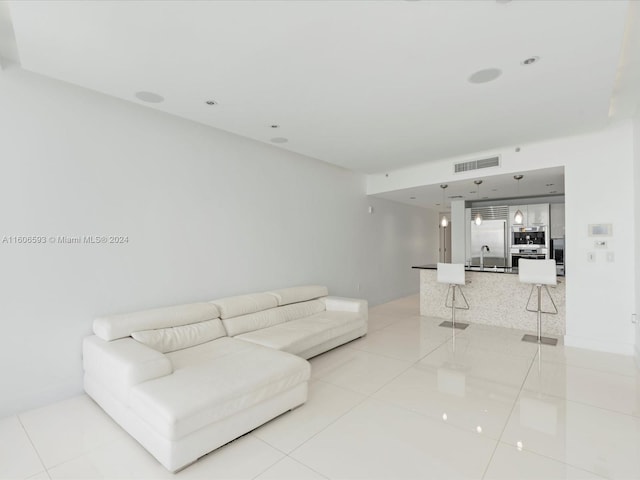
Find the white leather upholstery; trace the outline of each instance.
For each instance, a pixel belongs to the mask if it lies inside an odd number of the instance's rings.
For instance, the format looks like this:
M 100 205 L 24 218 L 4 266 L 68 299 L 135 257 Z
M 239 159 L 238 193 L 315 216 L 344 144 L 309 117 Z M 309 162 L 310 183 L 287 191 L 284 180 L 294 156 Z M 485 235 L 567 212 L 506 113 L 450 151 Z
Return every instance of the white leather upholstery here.
M 98 337 L 108 341 L 130 336 L 132 332 L 178 326 L 201 322 L 214 319 L 219 317 L 219 312 L 215 305 L 208 303 L 192 303 L 194 304 L 179 305 L 142 311 L 95 318 L 93 325 L 93 331 Z
M 174 371 L 170 360 L 165 355 L 142 344 L 130 338 L 119 339 L 108 343 L 94 335 L 83 339 L 83 365 L 85 373 L 100 379 L 103 384 L 112 390 L 114 396 L 126 403 L 131 386 L 153 379 L 169 375 Z
M 310 375 L 310 364 L 301 358 L 256 345 L 249 344 L 233 338 L 227 337 L 195 347 L 202 354 L 191 356 L 191 364 L 183 364 L 170 375 L 138 385 L 131 390 L 130 403 L 132 410 L 155 429 L 163 437 L 176 440 L 207 425 L 225 418 L 307 381 Z M 220 348 L 224 353 L 218 354 Z
M 363 316 L 354 315 L 350 312 L 335 312 L 324 312 L 305 318 L 283 323 L 269 328 L 246 333 L 238 336 L 237 338 L 294 354 L 298 354 L 330 339 L 360 328 L 367 322 Z
M 459 264 L 437 263 L 437 282 L 442 283 L 448 284 L 465 285 L 465 272 L 463 264 Z
M 312 285 L 300 286 L 276 290 L 266 292 L 276 298 L 279 306 L 320 298 L 328 295 L 328 290 L 326 286 Z
M 366 314 L 368 311 L 368 303 L 366 300 L 349 298 L 337 297 L 330 296 L 330 297 L 321 298 L 320 301 L 323 302 L 327 311 L 343 311 Z
M 170 471 L 181 469 L 201 456 L 306 401 L 311 366 L 305 360 L 367 333 L 367 301 L 327 297 L 327 287 L 309 286 L 215 300 L 209 303 L 185 305 L 96 319 L 93 326 L 97 335 L 86 338 L 83 345 L 86 392 Z
M 175 442 L 161 436 L 145 421 L 135 414 L 132 410 L 112 396 L 110 391 L 92 376 L 85 375 L 85 390 L 113 419 L 155 457 L 171 473 L 183 468 L 202 456 L 222 446 L 278 416 L 304 403 L 307 399 L 308 383 L 304 382 L 289 390 L 217 422 L 207 425 Z
M 165 353 L 196 346 L 227 335 L 226 331 L 222 324 L 220 318 L 203 322 L 195 323 L 188 325 L 136 332 L 132 332 L 131 336 L 137 341 L 142 343 L 160 352 Z
M 253 331 L 266 328 L 288 321 L 308 316 L 321 311 L 324 311 L 325 307 L 323 303 L 317 300 L 302 302 L 261 311 L 249 314 L 226 319 L 223 322 L 229 336 L 234 336 Z
M 214 300 L 209 303 L 216 306 L 220 312 L 220 318 L 225 319 L 249 314 L 276 307 L 278 302 L 273 296 L 265 293 L 251 294 Z
M 518 266 L 519 282 L 540 285 L 557 285 L 557 276 L 555 260 L 544 260 L 522 259 L 518 262 Z

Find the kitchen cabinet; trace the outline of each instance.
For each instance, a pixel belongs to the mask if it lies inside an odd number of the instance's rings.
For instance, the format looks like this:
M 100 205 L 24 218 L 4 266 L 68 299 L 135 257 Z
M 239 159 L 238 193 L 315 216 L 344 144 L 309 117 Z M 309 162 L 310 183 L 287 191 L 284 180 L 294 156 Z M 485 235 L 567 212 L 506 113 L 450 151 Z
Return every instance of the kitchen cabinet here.
M 514 205 L 509 207 L 509 226 L 534 226 L 549 225 L 550 218 L 549 209 L 549 204 L 534 204 L 530 205 Z M 520 210 L 523 215 L 523 219 L 522 224 L 516 224 L 514 221 L 515 214 L 517 210 Z
M 509 206 L 509 219 L 508 219 L 510 227 L 513 226 L 527 226 L 527 205 L 516 205 L 514 206 Z M 519 209 L 523 215 L 523 219 L 522 224 L 516 224 L 514 221 L 515 214 Z
M 557 204 L 551 204 L 550 207 L 550 223 L 549 221 L 550 238 L 563 238 L 565 235 L 565 203 L 559 203 Z
M 545 204 L 536 204 L 528 205 L 528 212 L 527 216 L 528 226 L 539 226 L 543 225 L 548 226 L 549 224 L 549 204 L 547 203 Z

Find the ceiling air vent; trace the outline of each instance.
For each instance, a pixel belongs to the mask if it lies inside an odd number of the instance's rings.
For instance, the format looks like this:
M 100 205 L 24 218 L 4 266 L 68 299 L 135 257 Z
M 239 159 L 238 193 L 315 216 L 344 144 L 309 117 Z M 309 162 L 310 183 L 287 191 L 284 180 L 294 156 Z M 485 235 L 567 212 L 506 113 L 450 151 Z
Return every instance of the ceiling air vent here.
M 479 213 L 482 217 L 483 220 L 507 220 L 509 215 L 509 206 L 487 206 L 483 207 L 471 207 L 471 219 L 473 220 Z
M 493 157 L 482 159 L 459 163 L 454 164 L 454 172 L 457 173 L 480 169 L 500 166 L 500 155 Z

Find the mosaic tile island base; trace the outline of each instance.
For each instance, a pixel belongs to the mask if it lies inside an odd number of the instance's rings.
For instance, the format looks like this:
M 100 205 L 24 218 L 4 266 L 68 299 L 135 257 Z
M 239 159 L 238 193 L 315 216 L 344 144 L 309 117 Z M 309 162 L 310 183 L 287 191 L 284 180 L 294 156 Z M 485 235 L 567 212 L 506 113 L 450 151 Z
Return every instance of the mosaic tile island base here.
M 537 313 L 524 310 L 531 291 L 531 285 L 520 283 L 517 274 L 507 273 L 499 273 L 488 271 L 466 271 L 466 284 L 462 287 L 465 296 L 470 306 L 470 310 L 456 310 L 456 321 L 497 326 L 536 332 Z M 451 309 L 445 306 L 448 285 L 436 282 L 437 270 L 430 268 L 420 268 L 420 315 L 451 319 Z M 558 310 L 558 315 L 542 314 L 542 335 L 564 336 L 565 332 L 565 299 L 566 277 L 558 277 L 556 286 L 549 286 L 549 291 Z M 549 311 L 553 309 L 547 293 L 543 287 L 542 292 L 542 311 Z M 528 307 L 534 310 L 537 306 L 537 298 L 535 290 Z M 456 298 L 456 305 L 462 305 Z

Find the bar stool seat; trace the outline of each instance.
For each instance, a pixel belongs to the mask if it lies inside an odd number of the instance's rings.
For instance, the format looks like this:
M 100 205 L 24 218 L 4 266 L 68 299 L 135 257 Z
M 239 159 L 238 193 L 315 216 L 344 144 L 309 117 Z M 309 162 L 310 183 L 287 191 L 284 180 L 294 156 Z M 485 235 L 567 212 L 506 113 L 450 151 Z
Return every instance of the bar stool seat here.
M 530 342 L 555 346 L 559 340 L 551 337 L 543 337 L 541 334 L 541 321 L 542 313 L 551 314 L 557 314 L 558 310 L 549 291 L 548 286 L 557 284 L 556 264 L 554 260 L 543 260 L 521 259 L 518 264 L 519 282 L 533 285 L 525 308 L 528 311 L 537 313 L 537 335 L 533 335 L 527 334 L 523 336 L 522 341 Z M 541 302 L 542 287 L 544 287 L 551 301 L 554 311 L 542 311 Z M 535 288 L 537 291 L 537 309 L 528 308 Z
M 449 285 L 445 299 L 445 306 L 451 308 L 451 321 L 444 321 L 439 326 L 461 329 L 466 329 L 470 324 L 455 321 L 455 309 L 469 310 L 469 305 L 461 288 L 466 282 L 464 264 L 457 264 L 437 263 L 437 282 Z M 465 306 L 456 306 L 456 289 L 458 289 L 464 301 Z M 452 294 L 451 305 L 448 304 L 449 295 L 450 291 Z

